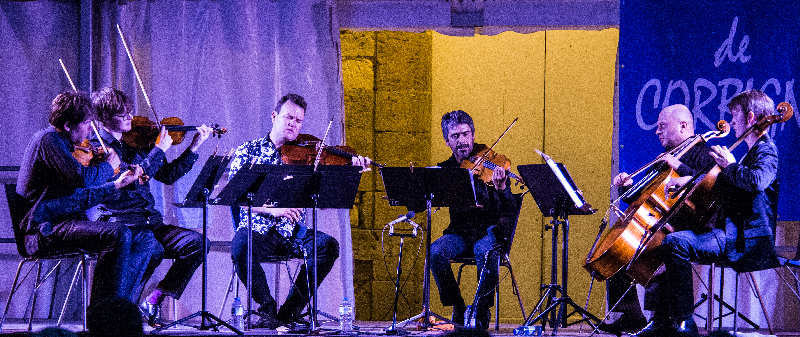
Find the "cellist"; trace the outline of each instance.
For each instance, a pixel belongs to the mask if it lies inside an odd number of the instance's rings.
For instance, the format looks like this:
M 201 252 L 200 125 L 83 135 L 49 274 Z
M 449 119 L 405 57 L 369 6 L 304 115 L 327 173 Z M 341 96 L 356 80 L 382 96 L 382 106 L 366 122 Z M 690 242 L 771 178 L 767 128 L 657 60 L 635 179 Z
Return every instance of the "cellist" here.
M 774 102 L 765 94 L 757 90 L 748 90 L 734 97 L 727 106 L 732 115 L 731 125 L 737 137 L 747 136 L 743 139 L 748 145 L 748 153 L 737 162 L 727 147 L 715 145 L 711 147 L 711 155 L 721 170 L 714 185 L 720 196 L 721 208 L 716 217 L 715 228 L 705 232 L 689 230 L 679 231 L 667 235 L 658 249 L 664 260 L 665 270 L 661 277 L 651 282 L 653 291 L 646 294 L 646 302 L 653 303 L 654 317 L 644 329 L 633 335 L 637 337 L 660 336 L 699 336 L 697 326 L 693 319 L 693 286 L 691 261 L 705 264 L 722 262 L 740 272 L 768 269 L 779 266 L 774 244 L 778 196 L 778 181 L 777 177 L 778 159 L 777 148 L 767 132 L 745 132 L 764 117 L 775 114 Z M 667 189 L 679 188 L 687 183 L 692 177 L 680 177 L 667 182 Z
M 679 176 L 691 176 L 704 167 L 713 164 L 714 160 L 704 142 L 697 143 L 679 158 L 667 153 L 691 137 L 695 135 L 694 120 L 691 112 L 685 105 L 677 104 L 664 108 L 659 114 L 656 127 L 656 133 L 665 151 L 660 160 L 676 171 Z M 633 332 L 642 329 L 647 322 L 640 307 L 636 287 L 625 293 L 632 280 L 625 272 L 619 272 L 607 280 L 607 293 L 609 306 L 619 302 L 612 310 L 617 314 L 608 316 L 617 318 L 611 323 L 602 322 L 598 329 L 610 333 L 619 334 L 623 332 Z M 613 178 L 613 186 L 620 188 L 620 194 L 628 190 L 633 182 L 627 173 L 623 172 Z M 646 301 L 644 309 L 653 310 L 649 306 Z M 659 169 L 658 165 L 653 168 Z

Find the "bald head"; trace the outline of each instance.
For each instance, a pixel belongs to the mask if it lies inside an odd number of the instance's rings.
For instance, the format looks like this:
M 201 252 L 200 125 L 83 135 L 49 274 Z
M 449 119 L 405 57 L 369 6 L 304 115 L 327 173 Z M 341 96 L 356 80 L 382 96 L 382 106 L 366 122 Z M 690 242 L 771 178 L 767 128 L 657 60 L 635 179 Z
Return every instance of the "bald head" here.
M 685 105 L 679 104 L 666 107 L 662 110 L 659 115 L 656 132 L 665 150 L 673 148 L 688 138 L 694 135 L 693 115 Z

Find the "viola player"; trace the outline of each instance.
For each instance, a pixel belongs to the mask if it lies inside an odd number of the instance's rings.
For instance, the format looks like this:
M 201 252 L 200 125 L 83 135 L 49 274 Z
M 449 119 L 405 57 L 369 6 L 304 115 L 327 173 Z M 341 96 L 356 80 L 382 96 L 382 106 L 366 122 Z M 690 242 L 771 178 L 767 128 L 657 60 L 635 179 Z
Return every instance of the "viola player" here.
M 494 290 L 498 282 L 500 251 L 497 247 L 508 245 L 509 230 L 508 226 L 493 226 L 502 223 L 501 218 L 506 214 L 515 213 L 516 202 L 510 188 L 506 170 L 498 169 L 492 172 L 493 187 L 482 184 L 476 185 L 477 199 L 482 208 L 468 207 L 451 207 L 449 211 L 451 222 L 440 237 L 431 244 L 430 251 L 431 271 L 438 288 L 442 305 L 453 307 L 452 321 L 459 325 L 463 323 L 466 309 L 466 305 L 450 265 L 450 259 L 460 256 L 473 256 L 477 259 L 478 278 L 483 272 L 483 280 L 477 290 L 478 302 L 473 304 L 476 328 L 487 329 L 491 317 L 490 309 L 494 304 Z M 441 167 L 461 167 L 461 162 L 474 155 L 475 143 L 475 127 L 472 119 L 465 111 L 458 110 L 449 112 L 442 116 L 441 127 L 446 145 L 451 149 L 452 153 L 449 159 L 437 165 Z
M 64 92 L 52 101 L 49 116 L 50 127 L 36 133 L 26 148 L 17 181 L 16 192 L 23 197 L 32 205 L 19 226 L 24 236 L 24 247 L 29 255 L 46 255 L 52 253 L 81 250 L 99 254 L 94 273 L 91 292 L 91 308 L 110 298 L 127 297 L 132 287 L 129 272 L 129 261 L 147 253 L 142 249 L 152 244 L 148 237 L 131 232 L 127 227 L 119 223 L 90 221 L 86 215 L 87 210 L 138 179 L 142 173 L 142 169 L 125 170 L 115 179 L 109 182 L 120 163 L 116 153 L 109 152 L 104 161 L 85 167 L 73 157 L 74 147 L 86 140 L 92 129 L 90 124 L 95 114 L 90 98 L 84 93 Z
M 242 208 L 239 214 L 240 222 L 231 243 L 232 259 L 239 278 L 251 291 L 253 300 L 260 305 L 256 312 L 260 319 L 254 323 L 254 327 L 272 329 L 300 321 L 302 311 L 309 301 L 308 273 L 317 267 L 317 281 L 319 285 L 331 269 L 339 255 L 339 244 L 336 239 L 321 231 L 317 231 L 317 259 L 313 261 L 313 237 L 311 233 L 305 236 L 306 217 L 303 209 L 289 208 L 253 207 L 253 234 L 252 285 L 247 284 L 247 242 L 248 218 L 246 209 Z M 302 96 L 290 93 L 280 98 L 271 116 L 272 126 L 267 136 L 244 143 L 236 149 L 229 173 L 229 180 L 244 166 L 252 163 L 282 165 L 280 146 L 297 139 L 304 120 L 307 104 Z M 270 292 L 265 273 L 259 262 L 265 256 L 297 254 L 296 246 L 307 253 L 309 257 L 301 269 L 283 305 L 278 309 L 277 303 Z M 371 163 L 371 159 L 355 155 L 352 159 L 352 165 L 360 166 L 366 169 Z
M 695 135 L 694 119 L 689 109 L 685 105 L 677 104 L 664 108 L 659 114 L 656 127 L 656 133 L 665 152 L 661 160 L 670 166 L 680 176 L 692 176 L 696 171 L 713 164 L 714 160 L 709 153 L 709 148 L 702 142 L 695 145 L 679 158 L 667 153 L 691 137 Z M 615 319 L 610 323 L 602 322 L 599 327 L 600 330 L 610 333 L 619 334 L 623 332 L 634 332 L 643 328 L 647 323 L 640 306 L 636 288 L 634 287 L 623 297 L 632 280 L 625 272 L 619 272 L 607 280 L 607 298 L 609 307 L 620 301 L 608 317 Z M 612 185 L 620 188 L 620 194 L 628 190 L 633 182 L 627 173 L 623 172 L 614 177 Z M 652 310 L 651 303 L 645 302 L 645 310 Z M 652 169 L 659 169 L 658 165 L 654 165 Z
M 759 90 L 748 90 L 734 97 L 727 106 L 733 116 L 730 124 L 738 139 L 743 137 L 748 147 L 747 153 L 738 161 L 726 147 L 716 145 L 711 148 L 711 155 L 721 170 L 714 185 L 722 206 L 716 217 L 714 229 L 704 232 L 690 230 L 678 231 L 667 235 L 659 248 L 664 260 L 665 270 L 659 279 L 651 281 L 653 291 L 648 291 L 645 301 L 653 304 L 654 317 L 643 330 L 631 336 L 639 337 L 660 336 L 699 336 L 693 317 L 693 283 L 691 261 L 704 264 L 723 263 L 739 272 L 762 270 L 777 267 L 779 263 L 774 244 L 778 196 L 778 155 L 776 146 L 767 132 L 745 132 L 765 116 L 773 115 L 775 111 L 774 102 Z M 667 188 L 679 188 L 688 182 L 692 177 L 680 177 L 667 183 Z
M 164 223 L 162 214 L 156 209 L 155 199 L 150 190 L 149 180 L 141 183 L 130 185 L 120 190 L 102 203 L 103 217 L 127 225 L 131 230 L 151 237 L 157 242 L 149 248 L 150 254 L 139 259 L 131 259 L 130 268 L 133 274 L 133 288 L 129 296 L 130 300 L 137 303 L 144 285 L 165 256 L 175 260 L 164 277 L 157 286 L 138 306 L 150 326 L 157 326 L 162 324 L 160 317 L 161 305 L 167 295 L 179 300 L 194 272 L 202 262 L 204 252 L 202 235 L 194 230 Z M 100 136 L 105 144 L 120 156 L 123 168 L 132 165 L 140 166 L 146 175 L 167 185 L 172 184 L 189 172 L 199 156 L 196 152 L 212 133 L 212 129 L 204 125 L 198 127 L 191 143 L 178 158 L 172 161 L 167 161 L 165 153 L 174 143 L 163 127 L 157 140 L 152 148 L 137 149 L 123 141 L 123 133 L 130 131 L 132 127 L 132 100 L 120 90 L 106 87 L 92 94 L 93 105 L 102 124 Z M 99 146 L 100 140 L 95 136 L 92 140 L 92 145 Z M 147 143 L 154 140 L 140 140 L 136 143 Z

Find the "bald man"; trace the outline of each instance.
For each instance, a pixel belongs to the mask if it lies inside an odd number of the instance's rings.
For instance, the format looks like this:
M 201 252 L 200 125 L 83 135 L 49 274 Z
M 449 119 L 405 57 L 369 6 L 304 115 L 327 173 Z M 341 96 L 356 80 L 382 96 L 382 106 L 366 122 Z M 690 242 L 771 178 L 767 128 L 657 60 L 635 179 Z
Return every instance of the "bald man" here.
M 647 323 L 640 307 L 637 291 L 635 287 L 622 297 L 632 280 L 625 272 L 619 272 L 607 280 L 607 287 L 608 307 L 612 306 L 619 301 L 618 305 L 613 310 L 608 318 L 617 318 L 609 323 L 601 322 L 599 329 L 609 333 L 618 334 L 637 331 L 643 328 Z M 689 138 L 695 135 L 693 115 L 685 105 L 678 104 L 665 107 L 659 114 L 656 131 L 663 148 L 667 152 L 678 146 Z M 665 154 L 661 160 L 675 170 L 679 176 L 692 176 L 695 172 L 715 162 L 708 148 L 701 142 L 692 147 L 679 159 L 669 154 Z M 633 182 L 628 173 L 622 172 L 613 179 L 612 184 L 620 189 L 620 194 L 629 189 Z M 626 201 L 635 200 L 637 196 L 625 198 Z M 645 309 L 650 310 L 648 304 L 646 300 Z M 659 165 L 654 165 L 652 169 L 659 169 Z

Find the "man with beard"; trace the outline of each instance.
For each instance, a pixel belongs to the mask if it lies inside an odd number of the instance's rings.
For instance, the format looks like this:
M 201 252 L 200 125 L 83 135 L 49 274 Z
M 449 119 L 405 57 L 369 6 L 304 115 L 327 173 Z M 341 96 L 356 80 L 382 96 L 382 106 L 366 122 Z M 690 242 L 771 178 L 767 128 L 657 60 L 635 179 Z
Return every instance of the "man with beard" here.
M 508 183 L 507 173 L 501 169 L 493 170 L 492 180 L 493 186 L 482 184 L 476 184 L 477 201 L 483 207 L 451 207 L 449 211 L 451 221 L 443 236 L 432 242 L 430 251 L 431 270 L 439 290 L 441 303 L 445 306 L 453 306 L 452 321 L 457 324 L 463 324 L 466 306 L 450 265 L 450 259 L 470 253 L 477 259 L 478 279 L 483 275 L 480 286 L 477 290 L 478 302 L 472 304 L 475 311 L 475 323 L 477 328 L 487 330 L 490 317 L 490 309 L 494 304 L 494 292 L 498 281 L 500 252 L 498 247 L 507 243 L 510 229 L 506 226 L 492 226 L 502 223 L 501 219 L 504 215 L 513 213 L 516 203 Z M 460 167 L 462 161 L 472 156 L 475 148 L 474 137 L 475 127 L 472 119 L 465 111 L 457 110 L 447 113 L 442 117 L 441 126 L 445 142 L 452 151 L 452 156 L 447 160 L 437 165 L 441 167 Z

